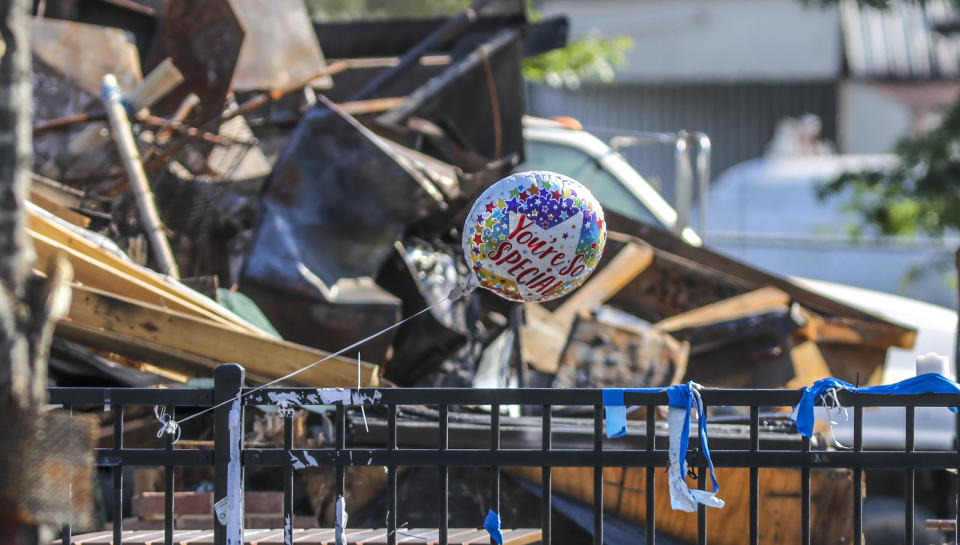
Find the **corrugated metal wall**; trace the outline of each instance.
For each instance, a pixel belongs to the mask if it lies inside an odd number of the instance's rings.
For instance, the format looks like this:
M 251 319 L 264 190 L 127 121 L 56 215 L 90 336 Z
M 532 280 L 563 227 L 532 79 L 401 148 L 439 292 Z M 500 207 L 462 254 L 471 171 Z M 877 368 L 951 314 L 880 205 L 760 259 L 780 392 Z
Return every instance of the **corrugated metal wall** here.
M 818 114 L 823 124 L 822 137 L 832 142 L 836 142 L 837 85 L 835 81 L 821 82 L 745 83 L 672 84 L 585 86 L 576 91 L 560 90 L 540 85 L 527 85 L 527 106 L 529 114 L 547 117 L 562 115 L 574 117 L 588 127 L 604 127 L 633 130 L 674 132 L 681 129 L 703 131 L 709 135 L 713 143 L 712 172 L 713 178 L 731 165 L 763 155 L 780 118 L 808 113 Z M 626 148 L 622 154 L 643 174 L 654 183 L 662 179 L 662 192 L 669 201 L 673 200 L 672 176 L 673 168 L 672 149 L 660 148 Z

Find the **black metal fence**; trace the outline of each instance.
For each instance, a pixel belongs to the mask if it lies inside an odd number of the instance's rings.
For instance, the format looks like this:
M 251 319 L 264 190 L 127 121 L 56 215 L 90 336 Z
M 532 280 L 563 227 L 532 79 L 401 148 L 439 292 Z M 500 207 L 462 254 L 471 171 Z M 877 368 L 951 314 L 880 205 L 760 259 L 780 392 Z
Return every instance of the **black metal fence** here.
M 173 543 L 174 466 L 213 466 L 215 477 L 213 529 L 216 543 L 242 542 L 243 467 L 283 468 L 284 520 L 293 520 L 294 470 L 304 467 L 334 467 L 336 472 L 336 493 L 345 493 L 345 471 L 348 466 L 383 466 L 387 468 L 387 530 L 391 545 L 397 538 L 397 467 L 436 467 L 440 473 L 437 510 L 440 543 L 447 544 L 450 466 L 490 467 L 490 508 L 500 513 L 501 467 L 511 466 L 541 467 L 541 515 L 542 543 L 551 544 L 551 467 L 593 467 L 593 543 L 604 543 L 603 467 L 645 467 L 646 522 L 644 543 L 655 544 L 654 474 L 668 465 L 668 452 L 659 441 L 644 440 L 641 446 L 605 437 L 602 389 L 490 389 L 394 388 L 350 390 L 305 388 L 244 388 L 242 367 L 228 363 L 215 369 L 214 389 L 50 388 L 50 402 L 68 407 L 101 405 L 113 411 L 114 448 L 97 448 L 97 465 L 112 468 L 114 543 L 122 543 L 123 468 L 127 466 L 165 467 L 165 543 Z M 748 412 L 749 433 L 736 448 L 710 448 L 715 467 L 749 468 L 749 544 L 759 543 L 759 468 L 797 468 L 801 470 L 800 526 L 801 544 L 811 543 L 811 470 L 826 468 L 852 468 L 853 543 L 863 542 L 863 470 L 868 469 L 903 469 L 905 486 L 904 543 L 914 544 L 914 489 L 915 469 L 960 468 L 960 451 L 914 451 L 914 407 L 948 407 L 960 405 L 960 395 L 944 394 L 904 395 L 870 395 L 839 392 L 839 402 L 853 409 L 854 442 L 851 450 L 815 450 L 807 437 L 796 442 L 797 448 L 760 448 L 760 407 L 796 406 L 801 392 L 794 390 L 705 389 L 700 392 L 705 407 L 738 407 Z M 168 435 L 160 447 L 145 449 L 123 447 L 123 407 L 132 405 L 162 406 L 171 414 L 178 408 L 215 408 L 214 449 L 175 449 Z M 906 407 L 906 448 L 901 451 L 863 451 L 863 407 Z M 332 448 L 294 448 L 292 408 L 313 405 L 335 405 L 335 440 Z M 284 408 L 284 448 L 243 448 L 244 406 L 272 405 Z M 398 448 L 398 406 L 438 406 L 438 448 Z M 450 406 L 489 406 L 489 448 L 449 448 Z M 541 448 L 501 448 L 501 408 L 510 404 L 539 408 Z M 555 406 L 593 407 L 592 448 L 554 448 L 552 443 Z M 347 408 L 358 405 L 386 409 L 386 442 L 381 448 L 347 448 Z M 626 393 L 626 405 L 646 407 L 648 416 L 668 402 L 666 393 Z M 700 488 L 705 488 L 705 460 L 692 436 L 688 464 L 698 469 Z M 698 543 L 707 544 L 707 510 L 701 505 L 698 512 Z M 635 436 L 656 437 L 656 421 L 649 417 Z M 286 524 L 285 543 L 292 543 L 292 525 Z M 240 506 L 239 518 L 223 506 Z M 69 543 L 69 527 L 64 528 L 64 543 Z

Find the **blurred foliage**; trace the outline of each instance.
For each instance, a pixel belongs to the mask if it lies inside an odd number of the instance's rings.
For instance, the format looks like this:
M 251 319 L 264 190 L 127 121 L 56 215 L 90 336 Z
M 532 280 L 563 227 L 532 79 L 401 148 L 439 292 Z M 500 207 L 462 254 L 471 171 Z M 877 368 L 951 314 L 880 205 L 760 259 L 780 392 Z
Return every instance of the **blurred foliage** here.
M 632 38 L 622 35 L 604 38 L 597 33 L 592 33 L 586 37 L 570 42 L 564 47 L 524 59 L 522 69 L 524 77 L 529 81 L 535 83 L 544 83 L 552 87 L 565 87 L 569 89 L 578 89 L 582 81 L 598 81 L 609 84 L 615 77 L 615 68 L 625 64 L 627 51 L 632 50 L 635 44 Z M 529 18 L 534 23 L 543 17 L 534 7 L 531 0 L 527 4 Z
M 626 62 L 626 52 L 634 47 L 634 41 L 628 36 L 619 36 L 603 38 L 594 34 L 569 43 L 566 47 L 546 52 L 537 56 L 525 59 L 523 63 L 523 74 L 527 80 L 536 83 L 545 83 L 553 87 L 578 88 L 583 80 L 609 83 L 614 80 L 616 67 L 621 66 Z
M 880 233 L 888 235 L 910 235 L 923 234 L 937 236 L 960 233 L 960 141 L 960 101 L 956 101 L 946 112 L 939 126 L 923 135 L 901 139 L 893 149 L 899 159 L 899 165 L 888 171 L 869 170 L 845 173 L 819 188 L 818 195 L 821 199 L 850 190 L 851 199 L 847 207 L 854 211 L 869 225 L 878 229 Z
M 898 166 L 888 171 L 869 170 L 845 173 L 819 188 L 818 195 L 822 200 L 836 194 L 849 192 L 850 198 L 846 208 L 860 217 L 867 227 L 875 229 L 879 234 L 908 236 L 919 235 L 940 236 L 960 233 L 960 137 L 960 100 L 956 100 L 944 114 L 939 126 L 923 135 L 901 138 L 892 150 L 899 158 Z M 860 5 L 885 8 L 895 4 L 894 0 L 857 0 Z M 836 4 L 841 0 L 801 0 L 804 4 L 827 5 Z M 923 5 L 924 0 L 907 0 Z M 956 5 L 958 0 L 948 0 Z
M 309 14 L 315 21 L 330 22 L 337 22 L 368 19 L 382 19 L 400 17 L 426 17 L 449 16 L 467 8 L 472 4 L 471 0 L 304 0 Z

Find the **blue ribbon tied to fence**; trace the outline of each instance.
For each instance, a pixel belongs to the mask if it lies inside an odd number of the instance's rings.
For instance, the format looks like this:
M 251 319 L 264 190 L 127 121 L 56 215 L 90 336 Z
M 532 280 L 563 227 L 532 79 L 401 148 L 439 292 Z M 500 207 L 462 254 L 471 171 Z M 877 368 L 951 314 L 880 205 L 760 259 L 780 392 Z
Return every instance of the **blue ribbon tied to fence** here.
M 696 511 L 698 504 L 720 508 L 724 507 L 724 501 L 716 496 L 719 488 L 709 450 L 707 432 L 707 421 L 701 398 L 698 391 L 700 385 L 690 382 L 686 384 L 671 386 L 667 388 L 603 389 L 603 402 L 606 414 L 606 426 L 607 436 L 611 438 L 627 435 L 625 393 L 659 393 L 666 392 L 668 396 L 669 457 L 668 478 L 672 509 L 690 512 Z M 687 471 L 686 454 L 689 446 L 690 418 L 694 408 L 697 409 L 700 446 L 708 465 L 713 491 L 691 489 L 686 485 L 685 478 Z M 648 414 L 646 418 L 654 418 Z M 648 438 L 651 442 L 655 438 Z
M 493 540 L 500 545 L 503 545 L 503 536 L 501 530 L 501 519 L 500 515 L 490 508 L 486 517 L 483 523 L 484 528 L 487 530 Z
M 814 422 L 814 406 L 817 399 L 831 391 L 848 391 L 865 394 L 905 395 L 922 394 L 955 394 L 960 393 L 960 384 L 938 373 L 925 373 L 893 384 L 863 387 L 860 388 L 835 378 L 827 378 L 816 381 L 812 386 L 802 388 L 803 394 L 791 417 L 795 423 L 800 434 L 807 437 L 812 437 Z M 950 407 L 950 411 L 957 412 L 957 407 Z

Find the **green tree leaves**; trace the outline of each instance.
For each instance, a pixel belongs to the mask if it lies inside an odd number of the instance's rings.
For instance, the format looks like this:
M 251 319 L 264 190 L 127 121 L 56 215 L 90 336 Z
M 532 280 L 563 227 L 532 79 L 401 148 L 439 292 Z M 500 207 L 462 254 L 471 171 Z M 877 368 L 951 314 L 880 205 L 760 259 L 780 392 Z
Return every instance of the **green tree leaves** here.
M 901 139 L 894 150 L 901 162 L 889 171 L 866 171 L 846 173 L 819 188 L 818 195 L 822 198 L 851 190 L 851 199 L 848 208 L 854 211 L 867 223 L 886 235 L 910 235 L 921 234 L 940 236 L 947 232 L 960 233 L 960 101 L 956 101 L 948 110 L 939 126 L 925 134 Z
M 523 63 L 523 74 L 526 79 L 534 83 L 545 83 L 553 87 L 578 88 L 583 81 L 599 81 L 605 83 L 613 81 L 616 67 L 622 66 L 626 61 L 626 52 L 634 47 L 634 41 L 628 36 L 617 36 L 605 38 L 595 35 L 590 35 L 570 43 L 565 47 L 546 52 L 540 55 L 525 59 Z

